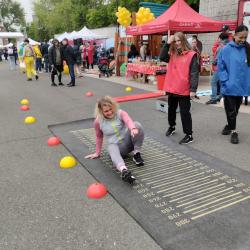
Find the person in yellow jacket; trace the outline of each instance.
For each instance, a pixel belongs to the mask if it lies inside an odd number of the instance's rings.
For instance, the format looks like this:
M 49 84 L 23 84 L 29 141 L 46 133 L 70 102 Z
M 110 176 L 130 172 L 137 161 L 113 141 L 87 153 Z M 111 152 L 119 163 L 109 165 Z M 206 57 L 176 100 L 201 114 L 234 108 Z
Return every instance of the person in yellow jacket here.
M 29 43 L 29 40 L 26 38 L 24 41 L 25 46 L 24 49 L 23 56 L 26 67 L 27 80 L 30 81 L 32 81 L 32 75 L 34 75 L 36 79 L 37 80 L 38 80 L 38 76 L 36 70 L 34 69 L 34 65 L 35 53 L 32 47 Z
M 33 48 L 34 48 L 34 52 L 36 57 L 36 62 L 35 60 L 36 64 L 35 62 L 36 66 L 36 71 L 40 73 L 42 72 L 42 55 L 39 44 L 35 44 Z

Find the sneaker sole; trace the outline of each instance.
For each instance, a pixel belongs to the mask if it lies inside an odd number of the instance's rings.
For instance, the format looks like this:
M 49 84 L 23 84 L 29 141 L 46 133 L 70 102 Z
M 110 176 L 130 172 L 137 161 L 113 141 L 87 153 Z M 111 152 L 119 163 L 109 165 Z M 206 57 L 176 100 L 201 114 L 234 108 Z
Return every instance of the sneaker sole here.
M 191 141 L 190 141 L 186 143 L 178 143 L 181 145 L 186 145 L 191 143 L 195 141 L 193 140 Z
M 173 133 L 174 135 L 176 131 L 174 131 L 172 132 L 170 133 L 172 134 L 166 135 L 168 137 L 173 135 Z
M 133 159 L 133 162 L 138 166 L 144 166 L 144 162 L 139 162 L 141 163 L 135 162 L 137 161 Z

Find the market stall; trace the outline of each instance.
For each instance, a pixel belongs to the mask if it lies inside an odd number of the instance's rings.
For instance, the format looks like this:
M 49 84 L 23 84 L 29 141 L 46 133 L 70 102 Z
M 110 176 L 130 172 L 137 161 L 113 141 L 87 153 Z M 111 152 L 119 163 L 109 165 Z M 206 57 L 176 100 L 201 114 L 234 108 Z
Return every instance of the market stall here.
M 200 33 L 217 32 L 221 31 L 223 25 L 228 25 L 231 30 L 235 29 L 237 21 L 219 21 L 211 19 L 200 14 L 195 11 L 183 0 L 176 0 L 162 15 L 150 22 L 143 25 L 132 26 L 126 27 L 126 34 L 134 36 L 142 36 L 146 35 L 159 34 L 164 35 L 180 31 L 187 33 Z M 147 74 L 145 75 L 151 74 L 155 75 L 157 69 L 158 70 L 157 66 L 153 66 L 151 61 L 142 64 L 138 61 L 135 63 L 128 63 L 127 68 L 127 76 L 138 73 Z M 204 66 L 209 67 L 208 62 Z

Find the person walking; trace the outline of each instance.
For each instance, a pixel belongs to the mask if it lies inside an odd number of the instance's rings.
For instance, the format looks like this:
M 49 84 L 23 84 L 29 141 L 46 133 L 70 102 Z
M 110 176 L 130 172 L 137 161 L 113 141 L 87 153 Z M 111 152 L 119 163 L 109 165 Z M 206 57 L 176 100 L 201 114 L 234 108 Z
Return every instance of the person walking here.
M 57 75 L 59 83 L 58 85 L 61 86 L 65 85 L 62 82 L 63 61 L 62 50 L 60 47 L 59 41 L 56 39 L 54 39 L 52 43 L 53 43 L 53 46 L 49 48 L 48 55 L 49 62 L 52 68 L 51 73 L 51 86 L 57 86 L 57 84 L 55 84 L 55 75 Z
M 93 70 L 94 67 L 94 63 L 93 65 L 94 58 L 93 60 L 94 52 L 94 46 L 89 44 L 88 42 L 86 45 L 86 55 L 87 69 L 89 69 L 90 65 Z
M 94 122 L 94 126 L 96 133 L 96 152 L 86 156 L 85 158 L 90 159 L 94 159 L 100 157 L 104 136 L 107 140 L 108 144 L 108 152 L 114 165 L 121 174 L 121 179 L 131 184 L 135 181 L 135 177 L 132 174 L 128 169 L 124 162 L 123 157 L 127 155 L 131 152 L 133 152 L 133 160 L 137 166 L 143 166 L 144 162 L 142 158 L 140 153 L 141 149 L 144 139 L 144 130 L 139 122 L 134 122 L 126 112 L 118 108 L 118 104 L 109 96 L 106 96 L 97 102 L 95 111 L 96 117 Z
M 241 25 L 236 28 L 234 36 L 233 41 L 229 42 L 221 51 L 219 55 L 218 62 L 218 71 L 219 79 L 221 83 L 221 92 L 223 96 L 224 100 L 224 105 L 227 121 L 227 123 L 222 132 L 223 135 L 232 135 L 230 140 L 232 144 L 238 144 L 239 140 L 238 133 L 236 129 L 236 124 L 238 112 L 244 96 L 250 96 L 250 44 L 246 42 L 249 33 L 248 29 L 245 25 Z
M 73 49 L 68 43 L 68 39 L 66 38 L 65 37 L 62 41 L 62 50 L 63 60 L 65 60 L 69 68 L 69 72 L 71 79 L 70 83 L 67 84 L 68 87 L 74 87 L 75 85 L 75 79 L 74 66 L 76 63 L 76 58 Z
M 168 117 L 169 127 L 166 133 L 166 136 L 170 136 L 174 134 L 176 130 L 175 128 L 176 124 L 176 111 L 179 104 L 182 125 L 185 136 L 179 143 L 182 144 L 188 144 L 193 142 L 192 119 L 190 111 L 191 106 L 190 97 L 191 99 L 195 98 L 198 85 L 199 77 L 199 65 L 197 57 L 197 53 L 191 49 L 189 44 L 185 36 L 182 32 L 178 32 L 169 37 L 167 44 L 164 46 L 165 50 L 165 58 L 159 58 L 162 60 L 168 62 L 168 72 L 167 72 L 164 84 L 164 89 L 168 96 Z
M 32 81 L 32 75 L 34 75 L 36 80 L 39 78 L 35 69 L 34 66 L 35 57 L 35 53 L 32 47 L 29 43 L 29 40 L 26 38 L 24 41 L 25 46 L 23 52 L 24 53 L 23 56 L 26 67 L 27 82 L 28 81 Z
M 219 102 L 221 98 L 220 88 L 218 92 L 218 82 L 220 87 L 220 85 L 220 83 L 217 69 L 218 57 L 220 52 L 223 48 L 229 41 L 229 35 L 226 33 L 221 33 L 219 37 L 221 41 L 216 53 L 215 52 L 215 57 L 212 63 L 213 67 L 213 74 L 210 82 L 212 91 L 211 98 L 210 100 L 206 102 L 207 105 L 212 104 L 217 104 L 217 102 Z M 219 91 L 219 96 L 218 94 Z
M 9 49 L 7 51 L 8 55 L 10 67 L 10 70 L 15 70 L 16 68 L 15 60 L 14 45 L 13 45 L 7 48 Z
M 44 61 L 45 71 L 47 74 L 49 71 L 49 54 L 48 56 L 49 45 L 47 41 L 48 40 L 44 40 L 44 44 L 42 45 L 41 50 L 42 56 Z
M 42 55 L 39 44 L 35 44 L 37 45 L 34 45 L 35 61 L 36 67 L 36 71 L 40 73 L 42 73 Z

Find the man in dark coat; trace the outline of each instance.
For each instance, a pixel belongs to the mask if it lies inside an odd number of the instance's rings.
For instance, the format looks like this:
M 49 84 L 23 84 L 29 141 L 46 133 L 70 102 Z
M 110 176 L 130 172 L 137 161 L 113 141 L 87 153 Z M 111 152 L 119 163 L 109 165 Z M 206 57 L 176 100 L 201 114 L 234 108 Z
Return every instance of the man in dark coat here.
M 66 38 L 62 40 L 62 46 L 63 60 L 65 60 L 69 68 L 69 73 L 71 78 L 71 82 L 66 85 L 69 87 L 74 87 L 75 85 L 75 79 L 74 66 L 76 63 L 76 56 L 75 56 L 73 48 L 68 44 L 68 38 L 67 40 Z
M 51 86 L 57 86 L 57 84 L 55 84 L 55 75 L 59 76 L 58 77 L 59 85 L 61 86 L 65 85 L 61 82 L 63 67 L 63 60 L 62 49 L 60 48 L 59 41 L 56 39 L 54 39 L 53 42 L 53 46 L 49 48 L 48 55 L 49 62 L 52 68 L 51 73 L 51 82 L 52 80 Z
M 41 47 L 41 52 L 44 60 L 45 68 L 46 73 L 48 73 L 49 69 L 49 60 L 48 55 L 49 43 L 48 45 L 47 40 L 45 40 L 43 45 Z

